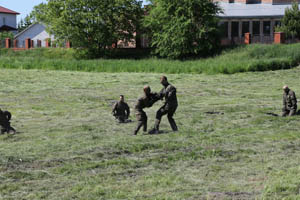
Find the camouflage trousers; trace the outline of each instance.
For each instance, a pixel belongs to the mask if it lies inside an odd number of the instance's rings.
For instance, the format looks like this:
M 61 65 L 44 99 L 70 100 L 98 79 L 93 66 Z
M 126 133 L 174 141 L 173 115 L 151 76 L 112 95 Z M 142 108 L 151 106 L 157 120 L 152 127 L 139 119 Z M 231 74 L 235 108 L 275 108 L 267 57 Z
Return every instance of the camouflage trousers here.
M 295 109 L 290 109 L 292 110 L 284 109 L 282 111 L 282 115 L 283 117 L 288 116 L 292 116 L 297 114 L 297 108 Z
M 136 135 L 140 129 L 142 127 L 143 127 L 143 131 L 146 132 L 147 130 L 147 116 L 145 112 L 143 111 L 137 111 L 136 113 L 136 117 L 138 122 L 136 128 L 135 127 L 134 134 Z
M 115 116 L 116 120 L 118 120 L 119 123 L 125 123 L 127 119 L 127 117 L 123 115 L 119 115 L 121 116 Z
M 177 109 L 177 105 L 173 106 L 164 105 L 157 111 L 156 116 L 156 120 L 154 129 L 155 128 L 158 132 L 162 116 L 167 115 L 168 120 L 171 127 L 173 131 L 177 131 L 178 129 L 175 121 L 173 117 Z

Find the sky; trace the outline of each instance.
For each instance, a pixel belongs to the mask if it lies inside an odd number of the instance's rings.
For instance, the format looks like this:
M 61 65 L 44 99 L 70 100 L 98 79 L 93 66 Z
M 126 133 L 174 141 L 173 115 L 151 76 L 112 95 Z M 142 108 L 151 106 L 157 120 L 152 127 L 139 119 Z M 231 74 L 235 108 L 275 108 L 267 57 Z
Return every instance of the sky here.
M 21 19 L 22 17 L 23 19 L 27 16 L 26 15 L 30 14 L 34 6 L 39 4 L 43 2 L 48 2 L 45 0 L 0 0 L 0 6 L 2 6 L 9 9 L 17 12 L 21 14 L 17 16 L 17 21 L 18 23 Z M 147 0 L 143 0 L 144 4 L 146 1 Z

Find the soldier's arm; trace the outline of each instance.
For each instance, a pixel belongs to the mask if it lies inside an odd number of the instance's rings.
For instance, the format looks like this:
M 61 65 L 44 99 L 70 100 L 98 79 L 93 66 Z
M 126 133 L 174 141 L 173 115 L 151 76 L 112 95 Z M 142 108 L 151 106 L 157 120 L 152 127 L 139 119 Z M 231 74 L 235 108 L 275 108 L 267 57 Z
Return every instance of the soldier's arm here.
M 291 94 L 292 108 L 293 109 L 295 109 L 297 105 L 297 101 L 295 93 L 294 92 Z
M 128 119 L 130 115 L 130 109 L 127 103 L 126 106 L 126 118 Z
M 157 95 L 157 96 L 159 99 L 163 99 L 165 95 L 165 89 L 163 88 Z
M 286 109 L 286 98 L 284 94 L 283 97 L 283 110 Z
M 113 106 L 112 113 L 114 116 L 116 114 L 117 104 L 116 102 Z
M 151 96 L 151 102 L 152 100 L 153 104 L 157 101 L 161 99 L 160 94 L 158 93 L 151 93 L 150 98 Z

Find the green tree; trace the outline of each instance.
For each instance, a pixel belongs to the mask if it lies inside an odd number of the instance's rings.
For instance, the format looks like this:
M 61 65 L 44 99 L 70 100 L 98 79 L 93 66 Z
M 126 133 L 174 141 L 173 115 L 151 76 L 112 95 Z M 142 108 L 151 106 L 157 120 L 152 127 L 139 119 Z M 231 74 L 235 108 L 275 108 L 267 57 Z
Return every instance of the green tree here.
M 72 42 L 73 47 L 77 47 L 86 48 L 92 56 L 98 56 L 104 53 L 110 47 L 119 40 L 130 41 L 134 39 L 134 34 L 136 31 L 137 24 L 142 16 L 143 13 L 141 8 L 142 2 L 137 0 L 57 0 L 48 0 L 47 9 L 42 9 L 43 12 L 36 15 L 38 19 L 43 19 L 48 28 L 49 31 L 55 35 L 56 39 L 61 41 L 68 40 Z
M 26 15 L 26 18 L 25 16 L 24 21 L 22 18 L 18 24 L 18 32 L 20 32 L 24 30 L 28 27 L 34 23 L 34 21 L 31 16 L 32 15 Z
M 206 55 L 212 53 L 219 46 L 219 33 L 217 13 L 221 11 L 217 4 L 214 3 L 210 0 L 150 0 L 149 12 L 144 21 L 144 25 L 150 33 L 149 36 L 151 39 L 151 46 L 154 47 L 154 52 L 162 57 L 175 58 L 184 58 L 190 55 Z
M 34 22 L 46 23 L 50 23 L 47 20 L 47 8 L 48 8 L 46 3 L 41 3 L 35 6 L 34 7 L 31 13 L 30 14 L 31 17 Z
M 286 8 L 284 17 L 282 18 L 281 23 L 281 27 L 277 28 L 276 31 L 282 31 L 287 35 L 285 36 L 289 37 L 293 39 L 296 38 L 300 39 L 300 12 L 298 2 L 293 2 L 292 7 L 290 8 Z

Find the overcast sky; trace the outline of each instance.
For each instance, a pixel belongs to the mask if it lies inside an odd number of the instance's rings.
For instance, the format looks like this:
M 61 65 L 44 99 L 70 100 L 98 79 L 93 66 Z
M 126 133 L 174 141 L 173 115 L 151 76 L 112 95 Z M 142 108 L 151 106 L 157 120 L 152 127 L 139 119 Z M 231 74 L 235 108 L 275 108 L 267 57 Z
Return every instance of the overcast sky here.
M 18 16 L 17 21 L 19 22 L 21 18 L 25 18 L 25 16 L 31 12 L 34 6 L 39 4 L 43 2 L 48 2 L 45 0 L 0 0 L 0 6 L 2 6 L 6 8 L 10 9 L 19 13 L 21 14 L 19 15 Z M 147 0 L 143 0 L 145 4 L 146 1 Z

